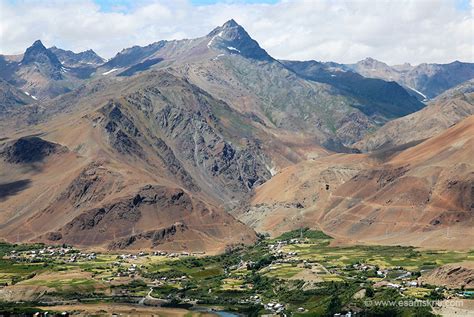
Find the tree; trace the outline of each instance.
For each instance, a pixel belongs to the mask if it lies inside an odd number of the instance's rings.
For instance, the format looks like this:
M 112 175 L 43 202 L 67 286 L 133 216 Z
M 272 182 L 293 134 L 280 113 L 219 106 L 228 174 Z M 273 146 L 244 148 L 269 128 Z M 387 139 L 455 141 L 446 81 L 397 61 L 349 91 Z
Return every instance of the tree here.
M 366 290 L 366 296 L 372 298 L 374 295 L 374 289 L 371 287 L 367 287 Z
M 331 298 L 330 302 L 329 302 L 327 310 L 328 316 L 332 316 L 336 313 L 340 312 L 342 304 L 341 300 L 340 299 L 337 295 L 333 295 Z

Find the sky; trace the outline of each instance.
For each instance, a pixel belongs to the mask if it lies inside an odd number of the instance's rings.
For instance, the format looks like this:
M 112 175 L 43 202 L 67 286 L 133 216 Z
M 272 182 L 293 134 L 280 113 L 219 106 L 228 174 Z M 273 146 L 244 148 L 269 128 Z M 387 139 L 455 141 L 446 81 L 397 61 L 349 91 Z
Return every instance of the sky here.
M 48 47 L 53 46 L 76 51 L 92 49 L 105 58 L 110 58 L 123 49 L 135 45 L 145 45 L 161 40 L 183 39 L 204 36 L 217 26 L 233 17 L 271 56 L 281 59 L 331 61 L 343 63 L 351 63 L 370 57 L 392 64 L 412 63 L 447 63 L 456 60 L 474 63 L 474 0 L 253 0 L 61 0 L 0 0 L 0 54 L 20 54 L 38 38 Z

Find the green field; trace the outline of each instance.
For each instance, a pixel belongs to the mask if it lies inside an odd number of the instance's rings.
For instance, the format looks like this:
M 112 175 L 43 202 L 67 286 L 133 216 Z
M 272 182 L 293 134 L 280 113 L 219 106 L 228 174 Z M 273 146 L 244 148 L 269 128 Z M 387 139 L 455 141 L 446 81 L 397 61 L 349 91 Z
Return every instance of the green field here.
M 316 243 L 314 244 L 301 244 L 285 246 L 284 250 L 288 252 L 297 252 L 299 257 L 304 260 L 322 262 L 329 266 L 339 266 L 350 265 L 361 262 L 378 266 L 381 268 L 387 268 L 399 266 L 409 270 L 419 270 L 437 267 L 445 264 L 466 261 L 474 261 L 474 251 L 467 252 L 447 251 L 421 251 L 412 247 L 392 246 L 361 246 L 339 247 L 330 247 L 324 243 Z

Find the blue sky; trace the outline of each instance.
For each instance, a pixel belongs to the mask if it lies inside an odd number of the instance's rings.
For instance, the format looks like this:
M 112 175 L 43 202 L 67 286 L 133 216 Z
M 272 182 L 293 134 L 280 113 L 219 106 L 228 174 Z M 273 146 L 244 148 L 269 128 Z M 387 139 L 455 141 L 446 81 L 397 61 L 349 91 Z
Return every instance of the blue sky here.
M 127 12 L 131 10 L 136 4 L 142 1 L 124 0 L 93 0 L 98 4 L 99 4 L 102 10 L 106 12 L 111 11 L 118 10 Z M 189 0 L 190 3 L 197 6 L 208 5 L 212 5 L 218 3 L 247 4 L 274 4 L 280 1 L 278 0 Z M 470 10 L 470 0 L 455 0 L 457 10 Z
M 470 0 L 456 0 L 456 8 L 460 10 L 469 10 L 470 8 Z
M 146 2 L 146 0 L 142 1 L 124 0 L 93 0 L 100 6 L 102 11 L 106 12 L 113 11 L 118 11 L 127 12 L 132 11 L 134 7 L 143 2 Z M 275 4 L 280 0 L 188 0 L 193 5 L 200 6 L 211 5 L 220 3 L 233 4 Z M 165 0 L 160 2 L 166 2 Z
M 214 0 L 191 0 L 192 3 L 196 5 L 206 5 L 218 3 L 245 3 L 249 4 L 262 3 L 268 3 L 270 4 L 278 2 L 278 0 L 239 0 L 230 1 Z
M 168 2 L 173 0 L 91 0 L 99 5 L 102 11 L 107 12 L 118 10 L 124 12 L 130 12 L 135 7 L 139 6 L 144 3 L 155 1 L 160 2 Z M 220 3 L 243 4 L 276 4 L 281 0 L 186 0 L 190 3 L 197 6 L 211 5 Z M 464 11 L 470 10 L 470 0 L 454 0 L 456 9 Z M 53 2 L 53 0 L 6 0 L 11 4 L 28 3 L 28 2 L 37 3 L 44 3 Z M 374 2 L 379 1 L 384 1 L 382 0 L 373 0 Z M 420 1 L 430 1 L 428 0 L 417 0 Z M 319 0 L 314 0 L 315 4 Z M 56 1 L 57 3 L 61 3 L 61 1 Z M 66 3 L 68 0 L 64 0 Z M 295 1 L 297 0 L 290 0 Z

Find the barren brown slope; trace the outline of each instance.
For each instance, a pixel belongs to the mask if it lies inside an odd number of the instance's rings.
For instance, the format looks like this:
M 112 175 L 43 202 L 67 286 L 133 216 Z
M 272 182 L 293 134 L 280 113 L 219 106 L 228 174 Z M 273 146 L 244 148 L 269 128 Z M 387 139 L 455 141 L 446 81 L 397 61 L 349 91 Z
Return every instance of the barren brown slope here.
M 398 152 L 363 154 L 340 154 L 298 164 L 285 169 L 257 189 L 250 207 L 238 217 L 259 231 L 264 231 L 276 235 L 288 229 L 308 226 L 321 229 L 342 241 L 355 243 L 400 244 L 449 249 L 472 249 L 474 216 L 474 167 L 472 159 L 474 155 L 474 116 L 470 116 L 450 129 L 416 146 Z
M 2 181 L 5 189 L 13 184 L 18 187 L 6 193 L 0 203 L 3 223 L 0 235 L 11 241 L 28 241 L 35 240 L 110 248 L 133 248 L 156 247 L 177 250 L 187 249 L 194 250 L 221 251 L 228 245 L 253 242 L 256 234 L 222 210 L 221 203 L 245 197 L 252 187 L 271 177 L 264 150 L 260 149 L 259 141 L 250 134 L 252 126 L 248 120 L 235 114 L 227 106 L 191 84 L 166 72 L 148 74 L 121 82 L 121 96 L 109 101 L 103 99 L 110 93 L 101 91 L 88 97 L 89 106 L 84 108 L 71 105 L 59 114 L 48 108 L 54 116 L 41 115 L 38 125 L 25 128 L 2 144 Z M 12 151 L 18 144 L 18 137 L 41 132 L 40 147 L 50 148 L 53 141 L 65 151 L 57 152 L 46 151 L 47 155 L 33 162 L 9 158 L 11 152 L 20 155 L 32 150 L 31 146 L 20 146 L 21 151 Z M 227 116 L 233 116 L 241 125 L 221 120 Z M 105 89 L 117 89 L 113 85 Z M 237 132 L 229 136 L 229 131 Z
M 437 136 L 404 151 L 395 156 L 387 163 L 359 174 L 338 188 L 320 219 L 320 224 L 324 229 L 337 235 L 374 243 L 401 244 L 450 249 L 467 249 L 472 248 L 474 218 L 473 214 L 474 202 L 474 168 L 472 158 L 474 154 L 474 116 L 471 116 Z
M 306 226 L 318 228 L 318 219 L 332 195 L 337 188 L 362 171 L 370 168 L 376 164 L 375 160 L 364 154 L 335 154 L 326 157 L 305 161 L 283 169 L 271 179 L 262 185 L 256 188 L 255 193 L 248 207 L 243 210 L 236 216 L 259 232 L 265 232 L 275 236 L 287 231 Z

